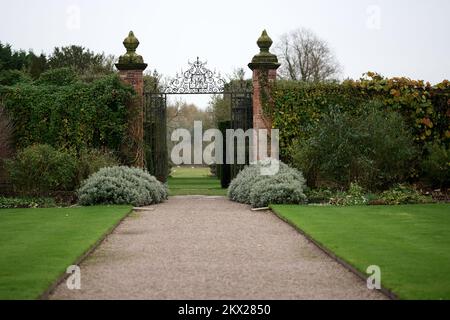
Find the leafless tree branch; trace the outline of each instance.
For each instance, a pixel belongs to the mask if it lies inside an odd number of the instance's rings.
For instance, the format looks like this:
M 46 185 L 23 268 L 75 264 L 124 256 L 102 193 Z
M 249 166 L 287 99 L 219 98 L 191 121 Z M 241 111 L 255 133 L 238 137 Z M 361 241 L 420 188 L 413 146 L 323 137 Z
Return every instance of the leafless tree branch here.
M 280 59 L 282 64 L 279 71 L 281 77 L 287 79 L 309 82 L 317 82 L 327 80 L 333 80 L 339 78 L 341 67 L 334 54 L 326 42 L 313 33 L 311 30 L 302 28 L 292 31 L 281 36 L 280 40 L 276 48 L 277 53 Z

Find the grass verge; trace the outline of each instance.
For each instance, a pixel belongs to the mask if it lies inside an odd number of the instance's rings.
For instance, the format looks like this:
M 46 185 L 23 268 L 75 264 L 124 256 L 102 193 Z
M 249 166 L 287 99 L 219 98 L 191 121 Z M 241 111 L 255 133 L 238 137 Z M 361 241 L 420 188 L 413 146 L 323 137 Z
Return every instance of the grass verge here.
M 66 268 L 71 265 L 86 252 L 106 233 L 131 211 L 131 206 L 95 206 L 91 207 L 28 209 L 0 209 L 0 300 L 7 299 L 36 299 L 65 272 Z
M 394 293 L 401 299 L 450 299 L 450 204 L 432 204 L 426 205 L 379 206 L 362 206 L 352 207 L 273 205 L 272 209 L 279 215 L 297 227 L 321 245 L 332 252 L 338 257 L 351 265 L 364 274 L 369 265 L 378 265 L 381 269 L 381 281 L 383 286 Z

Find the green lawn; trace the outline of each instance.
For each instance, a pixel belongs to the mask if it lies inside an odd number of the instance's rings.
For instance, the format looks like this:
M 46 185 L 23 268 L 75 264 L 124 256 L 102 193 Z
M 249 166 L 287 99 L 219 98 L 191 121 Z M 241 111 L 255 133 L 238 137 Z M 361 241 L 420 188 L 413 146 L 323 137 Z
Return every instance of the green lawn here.
M 434 204 L 429 205 L 379 206 L 344 207 L 335 207 L 275 205 L 271 207 L 275 212 L 295 225 L 322 245 L 364 273 L 369 265 L 380 265 L 382 285 L 391 290 L 402 299 L 450 299 L 450 204 Z
M 206 195 L 215 196 L 213 195 L 226 196 L 227 190 L 221 188 L 220 181 L 215 177 L 210 177 L 210 169 L 207 167 L 176 167 L 172 169 L 171 176 L 168 180 L 169 188 L 169 193 L 171 196 L 178 195 Z
M 132 210 L 130 206 L 98 206 L 94 207 L 61 208 L 39 209 L 0 209 L 0 299 L 36 299 L 71 265 L 90 248 L 123 217 Z

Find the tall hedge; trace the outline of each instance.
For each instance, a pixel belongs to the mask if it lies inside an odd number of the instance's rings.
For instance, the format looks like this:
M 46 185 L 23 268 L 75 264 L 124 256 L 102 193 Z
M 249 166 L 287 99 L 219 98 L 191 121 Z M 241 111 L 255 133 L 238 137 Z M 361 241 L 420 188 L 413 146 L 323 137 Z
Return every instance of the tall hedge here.
M 12 119 L 14 125 L 15 143 L 18 148 L 23 148 L 35 143 L 42 143 L 49 144 L 59 149 L 78 151 L 85 148 L 95 148 L 106 147 L 113 150 L 118 150 L 125 134 L 127 122 L 127 112 L 126 103 L 134 93 L 133 88 L 123 85 L 117 75 L 111 75 L 89 83 L 78 81 L 69 81 L 63 85 L 41 80 L 30 83 L 20 83 L 14 86 L 0 86 L 0 95 L 4 105 Z
M 266 113 L 269 110 L 273 120 L 273 127 L 280 129 L 280 148 L 282 159 L 289 161 L 294 141 L 299 139 L 306 138 L 314 123 L 319 122 L 323 115 L 328 113 L 330 109 L 338 107 L 342 110 L 357 114 L 361 112 L 364 105 L 373 100 L 379 101 L 383 109 L 387 111 L 391 110 L 398 111 L 404 118 L 406 123 L 411 129 L 414 135 L 415 142 L 422 146 L 429 142 L 437 142 L 448 146 L 450 142 L 450 83 L 446 80 L 435 86 L 426 83 L 405 78 L 396 78 L 388 79 L 374 73 L 369 72 L 366 77 L 356 81 L 352 80 L 347 80 L 342 83 L 324 83 L 310 84 L 288 81 L 278 81 L 272 89 L 272 105 L 270 109 L 264 100 Z

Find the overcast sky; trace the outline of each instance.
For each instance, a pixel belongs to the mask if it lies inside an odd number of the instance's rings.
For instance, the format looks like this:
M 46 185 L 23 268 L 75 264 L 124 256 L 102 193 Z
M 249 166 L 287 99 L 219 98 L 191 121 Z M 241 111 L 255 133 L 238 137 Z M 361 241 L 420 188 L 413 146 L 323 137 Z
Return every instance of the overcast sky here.
M 0 42 L 9 43 L 16 49 L 32 49 L 37 53 L 50 53 L 54 47 L 72 44 L 82 45 L 97 52 L 119 55 L 124 53 L 122 42 L 130 30 L 134 31 L 141 44 L 137 51 L 149 65 L 149 69 L 156 69 L 163 74 L 170 77 L 197 57 L 208 62 L 208 66 L 226 75 L 238 67 L 245 67 L 258 50 L 255 43 L 262 30 L 266 29 L 274 41 L 283 33 L 299 27 L 309 28 L 329 43 L 343 67 L 342 77 L 358 78 L 367 71 L 375 71 L 386 76 L 405 76 L 437 83 L 446 78 L 450 78 L 450 0 L 238 0 L 217 1 L 197 0 L 184 1 L 166 0 L 161 1 L 151 0 L 0 0 Z

